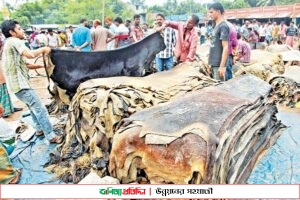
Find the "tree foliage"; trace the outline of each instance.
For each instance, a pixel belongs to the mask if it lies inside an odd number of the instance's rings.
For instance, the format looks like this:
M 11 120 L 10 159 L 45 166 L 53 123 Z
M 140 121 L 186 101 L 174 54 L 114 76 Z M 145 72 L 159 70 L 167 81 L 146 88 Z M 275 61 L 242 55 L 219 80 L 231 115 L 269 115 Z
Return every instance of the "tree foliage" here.
M 276 2 L 278 1 L 274 0 L 244 0 L 252 7 L 256 7 L 267 6 L 271 6 L 276 5 Z M 277 0 L 279 1 L 281 0 Z
M 195 0 L 188 0 L 180 1 L 180 2 L 177 0 L 167 0 L 162 6 L 158 6 L 158 5 L 153 6 L 148 9 L 148 12 L 157 13 L 162 13 L 166 15 L 178 15 L 185 14 L 198 13 L 205 12 L 206 9 L 204 5 Z
M 222 0 L 219 2 L 223 4 L 221 5 L 223 5 L 225 9 L 231 9 L 246 8 L 251 6 L 244 0 L 238 0 L 230 1 L 226 0 Z
M 81 18 L 86 18 L 90 20 L 97 19 L 102 19 L 103 11 L 102 7 L 104 1 L 105 1 L 105 11 L 104 15 L 113 17 L 120 16 L 124 18 L 132 17 L 133 9 L 125 2 L 121 0 L 93 0 L 86 1 L 78 0 L 42 0 L 32 3 L 25 3 L 20 6 L 15 10 L 10 8 L 11 17 L 20 21 L 23 25 L 36 24 L 52 24 L 50 23 L 59 24 L 78 24 Z
M 91 0 L 87 1 L 77 0 L 41 0 L 33 2 L 24 3 L 15 10 L 8 4 L 6 5 L 10 12 L 11 18 L 15 18 L 24 25 L 45 23 L 66 24 L 78 24 L 81 18 L 86 18 L 90 20 L 97 19 L 102 19 L 103 2 L 105 1 L 105 11 L 104 15 L 113 17 L 120 16 L 124 19 L 128 18 L 132 18 L 134 11 L 134 6 L 145 7 L 145 0 L 130 0 L 126 2 L 123 0 Z M 148 17 L 152 13 L 162 13 L 166 15 L 176 15 L 196 13 L 206 13 L 208 4 L 204 4 L 197 0 L 166 0 L 162 6 L 158 5 L 151 6 L 147 8 Z M 299 0 L 214 0 L 222 3 L 225 9 L 235 9 L 249 7 L 276 5 L 280 5 L 293 4 L 299 2 Z M 147 21 L 152 20 L 147 17 Z M 128 3 L 129 1 L 133 6 Z

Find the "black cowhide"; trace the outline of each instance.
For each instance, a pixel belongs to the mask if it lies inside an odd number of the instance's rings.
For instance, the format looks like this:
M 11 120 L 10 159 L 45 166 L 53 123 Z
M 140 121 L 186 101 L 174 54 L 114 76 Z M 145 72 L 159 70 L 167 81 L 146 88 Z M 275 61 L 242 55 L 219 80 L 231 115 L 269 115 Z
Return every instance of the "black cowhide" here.
M 163 37 L 157 31 L 142 40 L 129 46 L 114 50 L 106 51 L 81 52 L 72 50 L 52 49 L 50 57 L 52 62 L 55 66 L 51 78 L 61 89 L 66 89 L 69 94 L 75 94 L 78 86 L 83 82 L 90 79 L 119 76 L 143 76 L 144 68 L 145 66 L 149 66 L 154 59 L 156 54 L 165 48 Z

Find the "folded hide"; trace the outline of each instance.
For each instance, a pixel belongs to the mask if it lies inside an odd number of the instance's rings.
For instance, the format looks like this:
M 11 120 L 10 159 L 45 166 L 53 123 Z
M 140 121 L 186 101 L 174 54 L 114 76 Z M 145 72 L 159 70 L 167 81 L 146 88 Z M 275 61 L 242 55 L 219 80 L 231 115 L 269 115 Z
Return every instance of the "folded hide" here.
M 111 175 L 119 179 L 123 184 L 135 181 L 139 178 L 141 170 L 145 172 L 145 177 L 152 183 L 172 183 L 179 184 L 196 183 L 216 183 L 220 184 L 231 183 L 244 184 L 255 165 L 268 149 L 276 140 L 285 126 L 275 116 L 277 110 L 276 106 L 270 95 L 272 90 L 270 85 L 256 77 L 251 75 L 245 75 L 214 87 L 208 87 L 174 99 L 167 103 L 140 111 L 121 121 L 114 137 L 110 156 L 109 169 Z

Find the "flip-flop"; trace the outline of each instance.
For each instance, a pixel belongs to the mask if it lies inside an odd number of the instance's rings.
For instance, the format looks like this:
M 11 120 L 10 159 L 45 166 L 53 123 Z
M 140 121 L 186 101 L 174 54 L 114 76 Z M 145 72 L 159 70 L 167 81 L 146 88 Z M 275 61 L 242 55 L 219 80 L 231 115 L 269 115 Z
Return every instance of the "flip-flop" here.
M 17 184 L 20 180 L 22 172 L 22 169 L 16 169 L 16 176 L 8 183 L 11 184 Z
M 44 135 L 44 132 L 42 131 L 38 131 L 40 132 L 35 132 L 36 137 L 37 136 L 41 136 Z
M 61 144 L 63 142 L 64 138 L 64 136 L 62 135 L 57 135 L 48 142 L 53 143 Z

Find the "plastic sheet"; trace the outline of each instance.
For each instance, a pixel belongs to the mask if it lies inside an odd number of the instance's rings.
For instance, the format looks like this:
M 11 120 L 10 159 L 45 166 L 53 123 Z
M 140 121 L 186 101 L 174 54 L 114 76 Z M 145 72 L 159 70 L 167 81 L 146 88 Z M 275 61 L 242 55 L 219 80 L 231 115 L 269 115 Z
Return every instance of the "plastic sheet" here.
M 12 163 L 15 168 L 21 168 L 23 169 L 21 177 L 19 184 L 41 184 L 45 183 L 48 184 L 52 184 L 61 183 L 61 181 L 56 178 L 52 173 L 47 172 L 44 166 L 48 161 L 51 151 L 55 148 L 56 144 L 45 144 L 45 137 L 40 137 L 34 136 L 30 141 L 24 142 L 20 140 L 16 143 L 15 149 L 10 156 Z
M 297 112 L 293 112 L 281 111 L 278 113 L 278 117 L 281 121 L 289 127 L 284 131 L 275 144 L 266 154 L 259 163 L 254 169 L 247 182 L 251 184 L 300 184 L 300 150 L 299 146 L 300 142 L 300 110 Z

